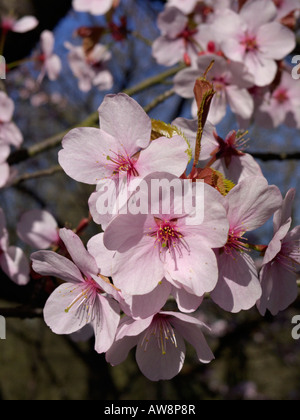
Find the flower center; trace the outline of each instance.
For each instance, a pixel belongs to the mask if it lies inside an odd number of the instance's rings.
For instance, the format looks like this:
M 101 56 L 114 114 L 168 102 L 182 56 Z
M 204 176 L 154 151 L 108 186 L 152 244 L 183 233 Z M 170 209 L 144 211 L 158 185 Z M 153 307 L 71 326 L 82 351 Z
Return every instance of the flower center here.
M 255 36 L 246 35 L 242 40 L 240 43 L 245 47 L 245 49 L 246 53 L 253 52 L 258 50 L 258 45 L 257 40 Z
M 135 167 L 136 161 L 135 159 L 127 155 L 120 154 L 118 153 L 112 152 L 112 156 L 107 156 L 107 159 L 112 170 L 112 176 L 117 176 L 122 174 L 126 174 L 128 179 L 139 176 L 139 174 Z
M 282 88 L 283 89 L 278 89 L 274 94 L 274 98 L 278 103 L 282 104 L 288 101 L 289 99 L 287 92 L 287 90 Z
M 167 351 L 167 343 L 172 343 L 177 349 L 177 342 L 175 332 L 173 328 L 168 320 L 168 318 L 161 315 L 157 315 L 153 320 L 149 328 L 147 329 L 142 341 L 141 346 L 144 347 L 144 351 L 146 352 L 149 343 L 152 338 L 157 341 L 158 348 L 162 351 L 162 355 L 166 355 Z
M 235 229 L 231 229 L 229 232 L 228 236 L 228 240 L 224 248 L 226 254 L 231 256 L 234 258 L 233 252 L 237 251 L 242 253 L 247 251 L 248 253 L 249 249 L 245 243 L 246 240 L 247 242 L 247 239 L 243 237 L 246 231 L 236 231 Z
M 99 315 L 95 304 L 96 300 L 98 294 L 103 292 L 99 286 L 94 280 L 86 278 L 84 283 L 82 285 L 76 286 L 68 292 L 71 294 L 76 294 L 76 296 L 71 303 L 65 310 L 65 314 L 69 314 L 72 309 L 76 311 L 76 317 L 87 323 L 89 323 L 93 320 Z
M 171 255 L 175 263 L 175 270 L 177 270 L 177 257 L 183 257 L 183 249 L 190 253 L 190 249 L 184 238 L 184 235 L 178 230 L 177 225 L 177 219 L 167 220 L 162 220 L 156 217 L 154 218 L 156 225 L 154 228 L 150 228 L 150 232 L 146 235 L 155 238 L 155 248 L 158 248 L 160 254 L 162 258 L 166 258 L 166 254 L 168 251 Z

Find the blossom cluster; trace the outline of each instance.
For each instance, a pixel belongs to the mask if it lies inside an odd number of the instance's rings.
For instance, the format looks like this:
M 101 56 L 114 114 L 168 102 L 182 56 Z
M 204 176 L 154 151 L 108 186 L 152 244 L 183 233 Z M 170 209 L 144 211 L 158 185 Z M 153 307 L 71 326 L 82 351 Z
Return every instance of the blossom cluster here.
M 283 123 L 300 128 L 300 110 L 299 105 L 300 85 L 290 77 L 292 68 L 283 61 L 296 47 L 296 37 L 292 29 L 296 21 L 295 17 L 299 10 L 299 2 L 295 0 L 274 1 L 266 0 L 250 0 L 243 2 L 218 0 L 205 2 L 170 0 L 157 20 L 161 35 L 153 44 L 153 57 L 162 65 L 170 66 L 184 60 L 189 67 L 178 74 L 174 81 L 175 92 L 184 98 L 193 98 L 194 80 L 204 72 L 210 62 L 215 59 L 215 66 L 209 76 L 214 83 L 217 94 L 213 101 L 209 118 L 212 123 L 217 124 L 225 117 L 228 104 L 241 126 L 246 128 L 254 117 L 256 123 L 269 127 L 277 127 Z M 196 117 L 197 109 L 195 101 L 192 106 L 192 112 Z
M 207 122 L 202 140 L 203 154 L 197 165 L 197 173 L 188 169 L 196 142 L 197 128 L 193 127 L 193 121 L 178 119 L 171 125 L 151 120 L 137 102 L 124 94 L 106 96 L 99 109 L 100 128 L 75 128 L 65 136 L 59 156 L 60 165 L 69 176 L 79 182 L 97 186 L 89 201 L 90 211 L 95 223 L 101 224 L 103 232 L 89 239 L 86 250 L 78 236 L 71 230 L 61 229 L 59 233 L 63 254 L 45 250 L 32 254 L 33 268 L 40 275 L 57 277 L 65 282 L 51 295 L 45 307 L 45 321 L 56 334 L 71 334 L 91 324 L 97 341 L 94 348 L 100 353 L 105 352 L 108 363 L 115 365 L 125 360 L 130 349 L 136 346 L 136 359 L 141 370 L 150 380 L 172 379 L 183 367 L 185 351 L 184 339 L 196 348 L 198 360 L 208 364 L 214 357 L 202 333 L 210 329 L 194 316 L 206 295 L 224 310 L 234 313 L 249 309 L 256 305 L 263 315 L 268 308 L 274 315 L 288 306 L 297 298 L 297 271 L 299 267 L 299 227 L 290 231 L 292 206 L 296 191 L 290 190 L 284 200 L 277 186 L 269 185 L 253 158 L 237 149 L 240 135 L 232 131 L 225 140 L 220 139 L 211 123 Z M 263 247 L 247 242 L 247 232 L 255 231 L 274 216 L 274 237 L 268 246 Z M 203 212 L 196 211 L 194 206 L 181 208 L 184 196 L 199 194 L 201 189 Z M 265 256 L 259 273 L 251 251 L 259 249 Z M 222 181 L 219 186 L 208 181 L 203 171 L 210 169 Z M 153 180 L 164 185 L 160 194 L 152 193 Z M 115 207 L 115 200 L 121 202 L 118 211 L 106 212 L 104 207 L 108 200 L 113 211 Z M 217 170 L 201 164 L 213 156 Z M 181 188 L 168 191 L 168 184 L 175 186 L 175 179 Z M 170 302 L 176 303 L 177 310 L 167 311 Z M 236 183 L 224 179 L 229 173 Z M 141 187 L 143 181 L 149 187 L 145 192 Z M 111 185 L 118 194 L 115 198 L 111 193 Z M 142 200 L 146 205 L 146 211 L 140 209 Z
M 158 64 L 166 66 L 184 63 L 174 80 L 174 90 L 180 97 L 193 99 L 192 112 L 194 119 L 176 118 L 171 124 L 151 119 L 138 102 L 124 93 L 106 95 L 98 110 L 100 127 L 76 127 L 64 136 L 58 156 L 59 165 L 72 180 L 95 187 L 87 203 L 90 215 L 74 230 L 61 226 L 47 210 L 25 211 L 16 227 L 17 238 L 34 251 L 29 260 L 22 248 L 11 245 L 4 211 L 0 206 L 0 268 L 16 285 L 25 286 L 32 279 L 53 278 L 56 287 L 44 306 L 44 320 L 54 333 L 85 338 L 94 336 L 96 353 L 105 353 L 107 362 L 114 366 L 123 362 L 131 350 L 136 348 L 136 361 L 142 373 L 152 381 L 173 379 L 183 368 L 187 342 L 194 347 L 199 362 L 207 364 L 215 358 L 207 340 L 211 329 L 198 316 L 205 298 L 225 311 L 235 314 L 255 307 L 263 317 L 269 310 L 274 316 L 289 307 L 298 297 L 297 277 L 300 261 L 300 226 L 292 227 L 292 214 L 296 191 L 291 188 L 284 197 L 277 186 L 269 184 L 256 160 L 246 152 L 247 133 L 241 130 L 229 132 L 223 139 L 215 126 L 225 117 L 229 105 L 241 128 L 248 126 L 253 118 L 257 123 L 276 127 L 284 123 L 300 128 L 300 84 L 291 77 L 291 72 L 284 60 L 295 49 L 296 41 L 293 25 L 299 6 L 299 0 L 250 0 L 246 1 L 224 0 L 169 0 L 157 21 L 161 35 L 152 44 L 152 55 Z M 106 26 L 82 27 L 75 31 L 81 45 L 65 42 L 70 68 L 82 93 L 93 89 L 110 90 L 115 83 L 108 65 L 113 55 L 108 45 L 100 42 L 107 33 L 115 42 L 124 41 L 131 34 L 124 16 L 116 23 L 113 16 L 121 0 L 73 0 L 73 11 L 89 13 L 96 17 L 105 15 Z M 24 136 L 13 121 L 15 102 L 4 92 L 0 92 L 0 188 L 10 187 L 17 175 L 8 164 L 11 150 L 20 149 Z M 38 75 L 30 89 L 35 95 L 45 79 L 56 81 L 64 68 L 61 59 L 55 52 L 55 36 L 50 30 L 41 32 L 40 44 L 31 57 Z M 28 16 L 21 19 L 1 18 L 2 35 L 10 31 L 22 33 L 37 28 L 38 22 L 34 17 Z M 250 243 L 249 234 L 264 226 L 273 217 L 274 234 L 267 245 Z M 83 242 L 80 232 L 92 222 L 96 235 Z M 40 103 L 40 97 L 35 96 L 35 104 Z

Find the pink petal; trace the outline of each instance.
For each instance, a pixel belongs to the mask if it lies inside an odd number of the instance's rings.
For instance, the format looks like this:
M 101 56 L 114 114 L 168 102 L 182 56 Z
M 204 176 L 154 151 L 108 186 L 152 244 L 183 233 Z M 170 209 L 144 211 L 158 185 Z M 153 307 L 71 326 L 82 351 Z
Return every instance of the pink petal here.
M 201 326 L 202 327 L 208 328 L 199 321 L 198 324 L 194 323 L 192 317 L 183 317 L 181 313 L 179 317 L 177 314 L 172 318 L 171 322 L 175 329 L 181 334 L 183 338 L 193 346 L 197 352 L 198 359 L 201 363 L 208 364 L 215 358 L 210 348 L 207 343 L 205 338 L 201 330 Z
M 184 363 L 186 350 L 183 338 L 175 331 L 176 339 L 176 347 L 170 340 L 166 340 L 165 354 L 159 346 L 157 337 L 151 337 L 147 345 L 147 350 L 145 350 L 145 344 L 142 346 L 143 334 L 137 346 L 136 355 L 136 360 L 141 371 L 146 377 L 152 381 L 169 380 L 176 376 L 181 370 Z
M 152 47 L 152 54 L 157 63 L 161 65 L 168 66 L 172 66 L 182 60 L 183 60 L 184 54 L 186 50 L 185 49 L 184 43 L 183 39 L 176 39 L 172 40 L 163 36 L 155 40 Z
M 236 314 L 242 310 L 247 310 L 253 307 L 261 296 L 261 289 L 255 264 L 251 257 L 247 254 L 236 252 L 231 256 L 224 252 L 218 256 L 219 266 L 219 280 L 215 289 L 211 294 L 212 300 L 225 310 Z
M 274 3 L 267 0 L 251 0 L 246 2 L 239 13 L 242 19 L 247 23 L 250 30 L 252 31 L 256 29 L 269 22 L 273 21 L 276 17 L 277 12 L 276 7 Z
M 103 353 L 109 350 L 113 343 L 115 339 L 116 334 L 120 319 L 120 309 L 118 303 L 111 299 L 98 295 L 99 304 L 99 308 L 100 312 L 99 321 L 95 320 L 93 323 L 96 338 L 95 349 L 98 353 Z
M 234 113 L 242 118 L 247 119 L 251 117 L 254 111 L 254 102 L 252 97 L 249 93 L 247 89 L 242 89 L 237 86 L 232 86 L 226 87 L 226 94 L 229 105 L 233 113 Z
M 30 280 L 29 273 L 30 275 L 30 268 L 27 257 L 23 251 L 19 248 L 13 246 L 8 248 L 7 252 L 3 253 L 0 257 L 0 265 L 2 269 L 10 279 L 18 285 L 23 286 L 28 284 Z
M 164 171 L 179 177 L 183 174 L 186 169 L 188 163 L 189 157 L 187 153 L 188 145 L 186 141 L 180 136 L 175 136 L 170 139 L 162 137 L 152 142 L 148 148 L 142 151 L 136 165 L 136 169 L 138 172 L 140 177 L 143 178 L 152 173 L 159 172 L 163 169 Z
M 115 286 L 126 294 L 139 295 L 147 294 L 153 291 L 163 279 L 165 273 L 164 266 L 161 260 L 158 252 L 154 245 L 154 240 L 150 237 L 145 237 L 136 245 L 125 253 L 116 253 L 112 276 Z
M 132 349 L 137 345 L 138 341 L 138 337 L 134 336 L 127 336 L 120 340 L 116 341 L 108 351 L 106 354 L 106 361 L 112 365 L 113 366 L 119 365 L 120 364 L 126 360 L 129 352 Z
M 82 275 L 79 270 L 75 265 L 75 264 L 68 259 L 62 256 L 51 251 L 39 251 L 31 255 L 31 259 L 33 263 L 33 270 L 38 273 L 44 276 L 53 276 L 61 279 L 74 285 L 83 282 Z
M 175 262 L 170 254 L 166 254 L 166 278 L 177 284 L 177 287 L 183 287 L 189 293 L 201 297 L 206 293 L 211 292 L 216 286 L 218 279 L 218 267 L 216 258 L 214 252 L 205 243 L 201 244 L 201 249 L 199 253 L 199 241 L 189 241 L 188 243 L 189 249 L 188 253 L 185 249 L 182 257 L 177 257 Z
M 88 277 L 92 274 L 96 276 L 99 272 L 95 259 L 91 256 L 85 248 L 81 240 L 72 230 L 66 229 L 60 229 L 59 234 L 61 239 L 64 243 L 73 261 L 80 271 Z
M 276 232 L 279 230 L 281 226 L 287 222 L 290 222 L 290 218 L 292 217 L 293 206 L 295 199 L 296 194 L 296 190 L 295 188 L 291 188 L 287 193 L 283 201 L 282 206 L 274 215 L 273 224 L 274 222 L 274 232 Z
M 275 60 L 280 60 L 284 58 L 293 51 L 296 46 L 296 38 L 294 33 L 286 27 L 277 22 L 273 22 L 263 26 L 258 30 L 257 37 L 258 44 L 260 45 L 260 52 L 267 58 Z
M 193 294 L 189 293 L 185 290 L 182 288 L 177 288 L 173 286 L 172 289 L 172 293 L 171 293 L 175 299 L 178 306 L 179 310 L 185 313 L 191 313 L 196 311 L 199 307 L 203 301 L 203 295 L 202 297 L 196 296 Z
M 100 123 L 100 128 L 118 140 L 119 144 L 123 147 L 130 156 L 145 148 L 149 145 L 151 136 L 151 120 L 138 103 L 127 95 L 123 94 L 119 94 L 117 95 L 107 95 L 104 100 L 99 109 Z
M 261 299 L 257 303 L 258 310 L 263 315 L 265 315 L 267 308 L 271 312 L 273 316 L 286 309 L 297 299 L 298 294 L 297 277 L 294 273 L 289 271 L 279 263 L 275 261 L 275 262 L 265 265 L 260 274 L 261 284 L 263 292 Z
M 84 317 L 78 317 L 76 308 L 66 312 L 67 309 L 80 292 L 73 283 L 65 283 L 57 288 L 51 295 L 46 303 L 44 310 L 44 318 L 46 323 L 54 333 L 60 335 L 71 334 L 81 329 L 88 324 L 88 320 Z
M 274 213 L 278 209 L 282 203 L 282 197 L 278 188 L 274 186 L 269 186 L 267 180 L 262 177 L 256 177 L 254 178 L 246 178 L 230 191 L 225 200 L 228 205 L 228 217 L 231 227 L 239 228 L 242 231 L 249 231 L 254 230 L 263 225 Z
M 6 123 L 10 122 L 13 116 L 15 106 L 13 100 L 9 98 L 5 92 L 1 91 L 0 94 L 0 119 L 1 123 Z
M 57 243 L 59 238 L 58 233 L 58 226 L 56 221 L 51 214 L 46 211 L 38 210 L 34 210 L 25 213 L 21 218 L 17 226 L 17 232 L 22 241 L 26 243 L 32 247 L 38 249 L 47 249 L 52 245 Z
M 0 141 L 2 141 L 6 144 L 12 145 L 18 148 L 20 147 L 23 141 L 23 136 L 21 132 L 17 126 L 12 122 L 8 122 L 10 123 L 5 123 L 0 125 Z
M 53 55 L 47 60 L 46 65 L 46 71 L 48 76 L 51 81 L 57 80 L 58 77 L 62 69 L 62 64 L 60 59 L 59 56 L 55 55 Z
M 10 171 L 9 165 L 5 163 L 0 163 L 0 188 L 4 187 L 9 179 Z
M 91 238 L 87 245 L 88 252 L 93 256 L 96 262 L 101 274 L 110 278 L 112 275 L 114 263 L 113 259 L 116 251 L 111 251 L 107 249 L 104 245 L 103 241 L 104 233 L 101 233 Z
M 46 30 L 42 32 L 41 37 L 41 46 L 42 50 L 46 57 L 50 57 L 53 53 L 54 49 L 54 45 L 55 41 L 54 34 L 50 31 Z
M 115 149 L 116 141 L 108 134 L 96 128 L 78 128 L 71 131 L 68 135 L 64 137 L 62 144 L 64 149 L 59 152 L 59 163 L 67 174 L 76 181 L 94 185 L 99 181 L 107 176 L 111 175 L 111 171 L 106 168 L 107 160 L 110 148 Z
M 261 87 L 266 86 L 273 82 L 276 75 L 277 69 L 277 65 L 274 59 L 270 59 L 266 57 L 260 53 L 255 53 L 249 52 L 245 57 L 245 64 L 248 68 L 250 73 L 254 76 L 254 81 L 257 86 Z
M 165 304 L 169 296 L 171 291 L 171 287 L 170 283 L 163 279 L 153 291 L 145 295 L 140 296 L 132 295 L 125 295 L 124 298 L 126 302 L 126 306 L 123 307 L 123 310 L 131 316 L 136 319 L 143 319 L 148 318 L 159 312 Z
M 170 38 L 176 38 L 180 34 L 181 34 L 186 27 L 188 23 L 188 18 L 179 10 L 175 7 L 170 7 L 165 9 L 162 13 L 160 13 L 157 20 L 157 24 L 163 36 L 167 36 Z
M 25 33 L 30 31 L 34 29 L 38 26 L 39 22 L 34 16 L 26 16 L 14 23 L 12 30 L 14 32 L 21 33 Z

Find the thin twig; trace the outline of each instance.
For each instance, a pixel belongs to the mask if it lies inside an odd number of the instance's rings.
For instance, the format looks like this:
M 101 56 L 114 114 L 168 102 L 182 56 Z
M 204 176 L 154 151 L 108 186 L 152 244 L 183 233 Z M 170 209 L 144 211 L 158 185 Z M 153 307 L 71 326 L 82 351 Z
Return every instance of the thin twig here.
M 92 127 L 98 125 L 99 116 L 98 112 L 93 113 L 86 119 L 79 124 L 70 128 L 47 139 L 27 149 L 23 149 L 12 153 L 8 159 L 8 163 L 11 165 L 17 164 L 26 160 L 34 157 L 48 150 L 56 147 L 60 145 L 63 138 L 71 129 L 81 127 Z M 176 67 L 163 72 L 158 75 L 148 78 L 140 83 L 130 88 L 124 90 L 123 93 L 127 94 L 128 96 L 132 96 L 160 83 L 165 80 L 173 76 L 186 67 L 185 64 L 181 64 Z
M 157 106 L 165 101 L 174 95 L 175 95 L 175 91 L 172 89 L 170 89 L 157 97 L 150 103 L 146 106 L 144 108 L 145 112 L 148 113 L 153 109 L 157 107 Z
M 48 169 L 42 170 L 36 172 L 24 174 L 15 179 L 11 185 L 9 186 L 16 186 L 20 184 L 25 181 L 44 177 L 51 176 L 55 174 L 63 171 L 60 165 L 55 166 Z

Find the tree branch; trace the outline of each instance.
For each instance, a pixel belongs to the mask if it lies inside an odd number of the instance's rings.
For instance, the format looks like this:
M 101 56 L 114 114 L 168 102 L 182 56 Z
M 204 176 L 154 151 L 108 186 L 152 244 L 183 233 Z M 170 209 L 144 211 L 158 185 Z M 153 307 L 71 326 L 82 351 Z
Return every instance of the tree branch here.
M 43 316 L 43 309 L 39 308 L 33 308 L 25 306 L 18 306 L 20 307 L 10 308 L 0 308 L 0 315 L 4 317 L 5 318 L 14 318 L 25 319 L 42 318 Z
M 47 139 L 29 148 L 19 150 L 11 154 L 8 160 L 9 165 L 17 164 L 26 160 L 34 157 L 48 150 L 59 146 L 64 136 L 72 129 L 80 127 L 92 127 L 98 125 L 99 113 L 95 112 L 86 119 L 79 124 L 70 128 Z M 158 75 L 148 78 L 140 83 L 130 88 L 124 90 L 123 93 L 127 94 L 128 96 L 132 96 L 147 89 L 160 83 L 165 80 L 173 76 L 186 67 L 185 64 L 181 64 L 176 67 L 163 72 Z

